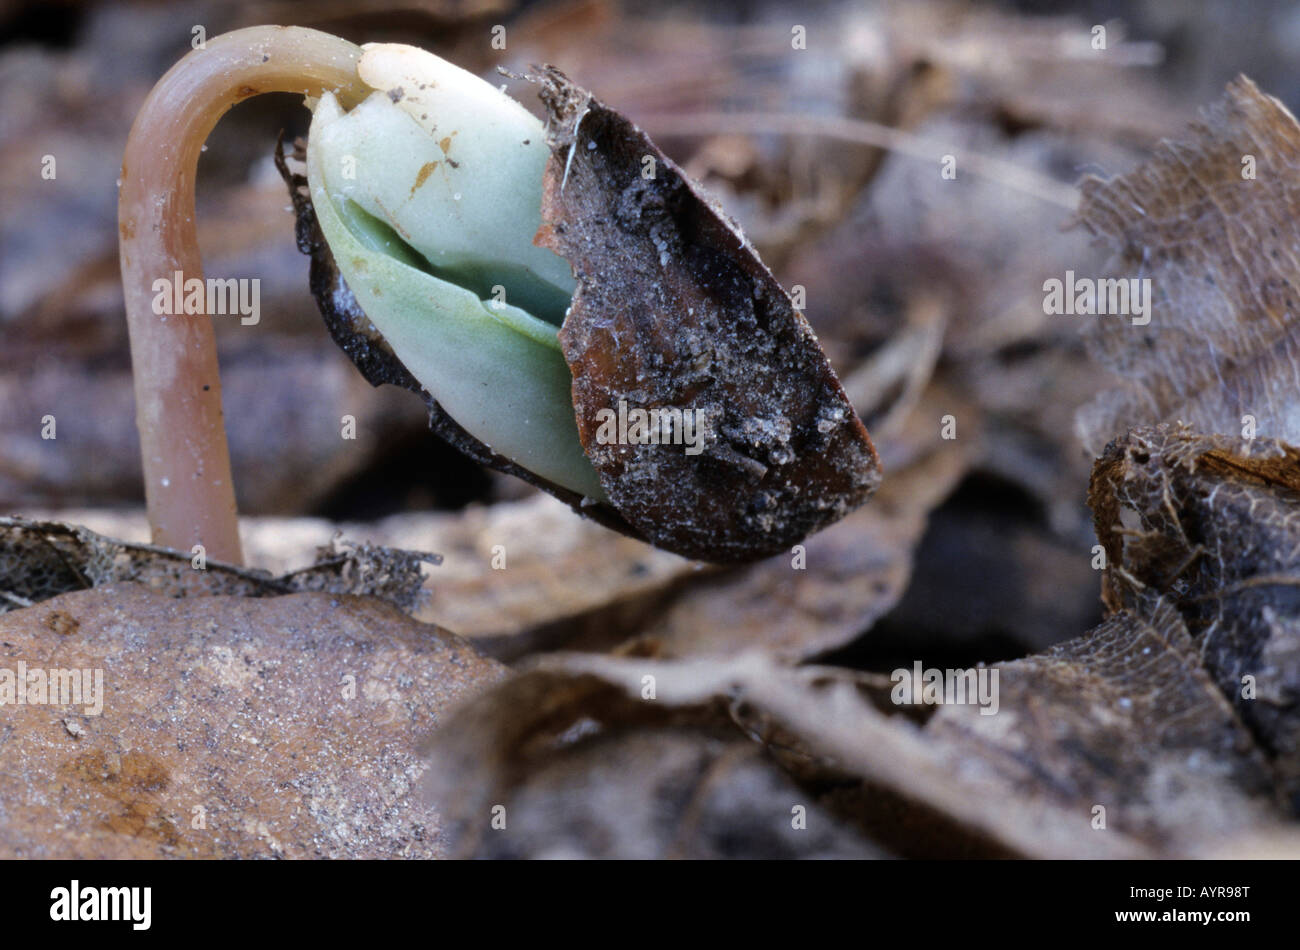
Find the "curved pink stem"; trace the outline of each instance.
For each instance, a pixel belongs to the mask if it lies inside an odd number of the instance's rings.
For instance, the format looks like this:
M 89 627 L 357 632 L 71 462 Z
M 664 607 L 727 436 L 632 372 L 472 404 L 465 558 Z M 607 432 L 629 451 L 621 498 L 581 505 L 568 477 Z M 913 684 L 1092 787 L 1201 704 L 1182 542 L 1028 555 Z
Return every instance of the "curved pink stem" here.
M 155 280 L 203 278 L 195 225 L 195 179 L 201 146 L 221 116 L 235 103 L 265 92 L 295 92 L 314 97 L 333 89 L 346 108 L 359 102 L 368 92 L 355 72 L 361 48 L 329 34 L 303 28 L 262 26 L 222 34 L 183 58 L 155 85 L 132 126 L 123 161 L 119 202 L 120 257 L 131 349 L 147 502 L 154 543 L 185 551 L 200 543 L 210 559 L 236 564 L 243 563 L 230 462 L 223 420 L 214 331 L 209 314 L 156 314 L 153 308 Z

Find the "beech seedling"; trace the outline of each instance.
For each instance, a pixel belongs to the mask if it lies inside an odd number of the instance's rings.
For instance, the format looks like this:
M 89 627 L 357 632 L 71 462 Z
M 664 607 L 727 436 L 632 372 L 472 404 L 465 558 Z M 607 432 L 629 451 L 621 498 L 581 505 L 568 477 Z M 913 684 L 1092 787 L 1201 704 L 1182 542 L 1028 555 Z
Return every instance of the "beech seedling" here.
M 122 256 L 149 509 L 155 542 L 182 549 L 201 542 L 214 559 L 239 562 L 240 554 L 211 323 L 201 315 L 158 315 L 148 306 L 159 275 L 201 276 L 193 225 L 194 170 L 203 140 L 226 107 L 261 91 L 299 91 L 313 112 L 301 175 L 276 156 L 294 198 L 299 246 L 312 257 L 311 287 L 330 333 L 371 382 L 403 385 L 426 400 L 432 430 L 478 461 L 526 479 L 608 526 L 690 557 L 718 561 L 750 560 L 778 552 L 865 502 L 880 480 L 876 453 L 808 325 L 736 226 L 634 125 L 549 66 L 532 74 L 549 114 L 545 125 L 498 88 L 423 50 L 388 43 L 361 47 L 309 29 L 258 26 L 217 37 L 182 60 L 153 90 L 133 128 L 124 160 L 120 212 Z

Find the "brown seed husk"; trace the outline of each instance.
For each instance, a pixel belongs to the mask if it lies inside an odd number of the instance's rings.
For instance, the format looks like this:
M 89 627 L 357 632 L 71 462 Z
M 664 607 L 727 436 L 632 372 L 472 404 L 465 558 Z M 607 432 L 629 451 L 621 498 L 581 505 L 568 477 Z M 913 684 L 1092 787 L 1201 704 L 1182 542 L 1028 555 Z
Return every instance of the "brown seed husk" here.
M 861 505 L 880 483 L 878 456 L 809 326 L 739 230 L 637 127 L 549 66 L 534 72 L 549 113 L 548 143 L 552 151 L 543 183 L 542 226 L 535 241 L 568 259 L 579 285 L 559 336 L 574 379 L 573 396 L 580 438 L 615 508 L 653 543 L 688 556 L 714 561 L 748 561 L 781 551 Z M 701 452 L 687 455 L 684 444 L 610 443 L 600 428 L 621 406 L 631 409 L 679 409 L 695 416 L 704 436 Z

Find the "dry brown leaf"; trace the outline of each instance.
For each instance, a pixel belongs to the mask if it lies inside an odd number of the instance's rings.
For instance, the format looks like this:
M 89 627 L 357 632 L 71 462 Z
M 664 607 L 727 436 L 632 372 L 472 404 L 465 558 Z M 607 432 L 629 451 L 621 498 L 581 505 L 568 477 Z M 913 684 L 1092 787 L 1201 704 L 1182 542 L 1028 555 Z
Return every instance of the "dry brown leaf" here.
M 1300 452 L 1263 439 L 1251 445 L 1164 427 L 1132 433 L 1097 464 L 1091 494 L 1100 540 L 1110 559 L 1105 590 L 1114 615 L 1087 635 L 1026 659 L 998 665 L 997 709 L 987 716 L 978 704 L 895 706 L 887 677 L 828 668 L 790 669 L 760 650 L 669 661 L 637 655 L 556 654 L 535 659 L 529 670 L 463 709 L 433 740 L 435 798 L 454 811 L 458 853 L 544 849 L 545 831 L 532 824 L 525 844 L 489 832 L 489 803 L 527 801 L 535 774 L 545 774 L 546 801 L 565 788 L 565 814 L 594 806 L 601 786 L 585 780 L 597 762 L 615 758 L 631 768 L 652 769 L 650 733 L 690 731 L 717 739 L 728 723 L 760 744 L 825 811 L 855 826 L 885 851 L 905 854 L 1061 857 L 1164 857 L 1227 854 L 1235 841 L 1260 840 L 1285 828 L 1294 808 L 1300 656 L 1294 608 L 1295 507 L 1300 501 Z M 1243 695 L 1241 674 L 1253 675 L 1257 698 Z M 1120 508 L 1136 511 L 1138 527 L 1122 527 Z M 646 827 L 656 849 L 668 848 L 661 831 Z
M 1175 610 L 1163 603 L 1143 617 L 1122 612 L 1082 637 L 1035 656 L 1000 666 L 1000 708 L 995 716 L 967 715 L 967 707 L 940 706 L 925 732 L 992 766 L 1017 794 L 1055 798 L 1091 815 L 1095 805 L 1105 807 L 1106 828 L 1119 830 L 1163 854 L 1185 854 L 1230 841 L 1236 833 L 1276 824 L 1283 816 L 1274 809 L 1270 764 L 1200 663 L 1193 643 Z
M 503 659 L 564 642 L 578 624 L 600 625 L 614 615 L 623 618 L 607 639 L 615 645 L 641 616 L 684 579 L 711 569 L 575 517 L 563 503 L 544 493 L 533 493 L 522 500 L 470 507 L 462 511 L 406 513 L 372 522 L 335 522 L 318 518 L 241 517 L 240 526 L 247 562 L 273 577 L 300 571 L 337 537 L 377 548 L 436 551 L 442 557 L 437 569 L 425 574 L 422 594 L 412 616 L 470 638 L 478 648 Z M 72 508 L 58 512 L 32 513 L 36 520 L 58 518 L 110 537 L 143 543 L 150 531 L 144 513 Z
M 736 730 L 723 705 L 706 694 L 667 703 L 633 701 L 608 677 L 564 670 L 562 663 L 514 677 L 480 700 L 471 702 L 431 741 L 433 764 L 427 779 L 427 792 L 447 806 L 442 812 L 455 856 L 716 857 L 870 857 L 882 854 L 824 811 Z M 795 829 L 797 809 L 802 808 L 806 828 Z M 517 715 L 499 715 L 510 706 Z
M 736 859 L 855 858 L 884 857 L 884 853 L 861 839 L 843 822 L 829 815 L 764 756 L 761 750 L 748 740 L 721 738 L 690 730 L 634 730 L 559 750 L 529 774 L 528 783 L 502 800 L 505 835 L 490 829 L 479 837 L 475 856 L 494 858 Z
M 1080 436 L 1094 453 L 1131 426 L 1181 421 L 1202 432 L 1240 433 L 1251 415 L 1258 434 L 1300 444 L 1300 407 L 1295 375 L 1300 364 L 1298 222 L 1300 218 L 1300 125 L 1279 101 L 1260 92 L 1250 80 L 1240 76 L 1180 141 L 1163 143 L 1148 161 L 1130 173 L 1103 181 L 1092 176 L 1084 181 L 1078 220 L 1114 253 L 1111 276 L 1151 280 L 1150 325 L 1136 325 L 1124 314 L 1086 318 L 1094 357 L 1120 377 L 1077 417 Z
M 998 713 L 985 717 L 973 704 L 915 708 L 891 706 L 880 678 L 829 668 L 788 669 L 755 652 L 730 659 L 667 661 L 585 654 L 553 655 L 461 710 L 433 740 L 433 795 L 453 817 L 457 853 L 511 853 L 512 832 L 491 830 L 491 804 L 527 801 L 536 775 L 545 773 L 548 798 L 557 784 L 567 790 L 566 814 L 599 807 L 604 785 L 586 780 L 596 761 L 617 758 L 638 775 L 654 773 L 653 758 L 640 759 L 623 740 L 647 752 L 647 732 L 717 736 L 726 721 L 762 743 L 822 807 L 867 833 L 881 848 L 905 854 L 1059 857 L 1125 857 L 1198 854 L 1226 846 L 1231 836 L 1275 828 L 1283 818 L 1273 805 L 1268 765 L 1210 679 L 1198 668 L 1176 615 L 1168 610 L 1151 623 L 1126 615 L 1049 654 L 997 667 L 1002 680 Z M 755 834 L 771 835 L 788 814 L 772 814 Z M 656 839 L 639 847 L 666 848 L 664 829 L 644 829 Z M 535 854 L 542 830 L 532 826 L 523 840 Z M 1098 806 L 1104 807 L 1105 827 L 1097 828 Z
M 15 705 L 5 709 L 4 758 L 12 766 L 0 770 L 0 855 L 11 858 L 274 857 L 438 857 L 444 853 L 439 816 L 410 791 L 424 769 L 413 738 L 437 725 L 452 706 L 502 678 L 504 667 L 478 655 L 466 641 L 413 621 L 379 600 L 311 593 L 268 599 L 225 597 L 175 599 L 128 584 L 71 594 L 0 617 L 0 668 L 102 670 L 103 714 L 93 715 L 82 705 Z
M 60 594 L 124 582 L 138 582 L 171 597 L 227 594 L 252 598 L 310 591 L 378 597 L 409 613 L 415 611 L 423 596 L 423 563 L 438 564 L 438 555 L 341 541 L 336 536 L 315 549 L 314 562 L 276 577 L 266 571 L 198 560 L 201 555 L 99 535 L 85 527 L 59 522 L 0 517 L 0 612 L 37 604 Z
M 426 600 L 415 616 L 456 631 L 497 657 L 511 657 L 548 646 L 570 634 L 577 625 L 607 625 L 612 615 L 621 615 L 623 624 L 648 611 L 681 580 L 710 569 L 575 516 L 562 502 L 538 492 L 522 501 L 474 507 L 455 514 L 395 517 L 375 525 L 345 526 L 348 537 L 367 537 L 392 546 L 424 545 L 444 555 L 440 568 L 429 576 Z
M 1135 430 L 1110 445 L 1095 467 L 1090 493 L 1098 535 L 1108 557 L 1103 596 L 1111 610 L 1127 609 L 1149 619 L 1156 604 L 1170 603 L 1186 625 L 1196 655 L 1274 765 L 1278 799 L 1293 813 L 1300 813 L 1300 602 L 1295 594 L 1300 583 L 1300 450 L 1269 439 L 1246 440 L 1197 434 L 1185 427 L 1164 426 Z
M 1010 801 L 1006 789 L 962 781 L 953 771 L 960 758 L 952 748 L 942 757 L 908 719 L 887 716 L 862 697 L 843 673 L 781 669 L 758 653 L 727 660 L 658 661 L 570 653 L 541 659 L 538 667 L 465 707 L 434 739 L 430 790 L 451 823 L 454 853 L 480 853 L 490 835 L 490 806 L 526 792 L 535 770 L 546 768 L 570 747 L 600 737 L 607 747 L 630 729 L 717 729 L 724 709 L 743 710 L 748 719 L 761 715 L 800 739 L 824 770 L 866 779 L 888 790 L 891 805 L 901 796 L 963 828 L 962 840 L 987 834 L 1005 843 L 1004 835 L 1026 853 L 1060 854 L 1072 847 L 1093 856 L 1142 853 L 1143 849 L 1119 836 L 1090 835 L 1086 812 L 1072 819 L 1051 804 Z M 655 699 L 643 699 L 647 676 L 653 677 Z M 594 785 L 585 794 L 599 796 Z

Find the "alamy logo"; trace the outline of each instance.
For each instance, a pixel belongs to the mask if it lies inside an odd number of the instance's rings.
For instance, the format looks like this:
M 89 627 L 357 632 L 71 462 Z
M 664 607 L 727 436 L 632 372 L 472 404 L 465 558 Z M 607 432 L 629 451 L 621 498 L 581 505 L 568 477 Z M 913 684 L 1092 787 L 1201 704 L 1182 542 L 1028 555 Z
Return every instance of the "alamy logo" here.
M 980 706 L 980 715 L 994 715 L 998 710 L 998 670 L 983 667 L 964 669 L 925 669 L 920 661 L 916 661 L 912 669 L 898 668 L 891 673 L 891 699 L 897 705 L 971 704 Z
M 1145 326 L 1150 322 L 1152 297 L 1150 278 L 1092 279 L 1075 277 L 1073 270 L 1067 270 L 1064 281 L 1054 277 L 1044 282 L 1044 312 L 1049 315 L 1120 315 L 1131 316 L 1133 326 Z
M 599 426 L 596 435 L 596 442 L 603 445 L 620 444 L 685 445 L 685 455 L 699 455 L 703 450 L 704 435 L 701 424 L 700 410 L 675 407 L 645 409 L 628 407 L 625 399 L 620 398 L 617 411 L 611 408 L 602 408 L 595 413 Z
M 56 887 L 50 893 L 51 901 L 50 916 L 53 921 L 131 921 L 135 931 L 149 930 L 151 923 L 151 887 L 81 887 L 79 881 L 74 878 L 69 887 Z
M 260 278 L 224 279 L 210 278 L 205 281 L 198 278 L 184 279 L 182 271 L 175 271 L 172 278 L 157 278 L 151 288 L 155 295 L 152 301 L 152 311 L 158 315 L 200 314 L 215 315 L 241 314 L 240 325 L 256 325 L 260 320 Z
M 14 669 L 0 668 L 0 707 L 8 705 L 56 705 L 69 706 L 82 705 L 86 715 L 99 716 L 103 709 L 103 669 L 28 668 L 26 661 L 19 661 Z

